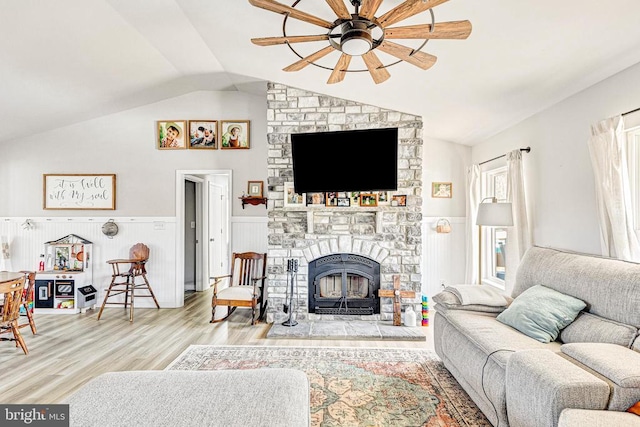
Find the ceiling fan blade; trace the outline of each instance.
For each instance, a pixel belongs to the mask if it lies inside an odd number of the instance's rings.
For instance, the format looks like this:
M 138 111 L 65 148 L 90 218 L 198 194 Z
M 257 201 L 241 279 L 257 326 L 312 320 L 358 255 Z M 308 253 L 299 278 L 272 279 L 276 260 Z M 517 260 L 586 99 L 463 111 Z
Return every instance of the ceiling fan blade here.
M 345 5 L 343 1 L 344 0 L 326 0 L 326 1 L 338 17 L 342 19 L 351 19 L 351 14 Z
M 293 71 L 298 71 L 304 68 L 310 64 L 334 51 L 335 50 L 332 46 L 328 46 L 290 65 L 282 70 L 290 72 Z
M 297 36 L 277 37 L 255 38 L 250 40 L 255 44 L 261 46 L 270 46 L 283 44 L 288 43 L 298 43 L 328 40 L 330 36 L 326 35 L 317 35 Z
M 391 76 L 385 67 L 384 69 L 382 63 L 372 50 L 361 56 L 362 57 L 375 83 L 379 84 L 387 80 Z
M 425 1 L 421 0 L 407 0 L 378 18 L 378 21 L 383 28 L 408 18 L 446 2 L 450 0 L 429 0 Z
M 364 17 L 370 20 L 374 18 L 377 11 L 383 0 L 364 0 L 362 6 L 360 10 L 360 16 Z
M 343 53 L 337 63 L 327 82 L 329 84 L 334 84 L 340 82 L 344 79 L 351 60 L 351 56 Z
M 411 48 L 385 40 L 383 43 L 378 46 L 378 49 L 399 59 L 403 60 L 424 70 L 431 68 L 437 62 L 437 57 L 420 51 L 415 51 Z
M 468 38 L 471 32 L 472 28 L 470 21 L 467 20 L 463 21 L 459 21 L 436 23 L 432 33 L 430 24 L 417 25 L 401 27 L 385 28 L 385 38 L 390 39 L 464 39 Z
M 327 21 L 289 6 L 279 3 L 274 0 L 249 0 L 250 4 L 256 7 L 281 14 L 289 14 L 290 17 L 312 24 L 317 25 L 329 29 L 333 28 L 333 24 Z

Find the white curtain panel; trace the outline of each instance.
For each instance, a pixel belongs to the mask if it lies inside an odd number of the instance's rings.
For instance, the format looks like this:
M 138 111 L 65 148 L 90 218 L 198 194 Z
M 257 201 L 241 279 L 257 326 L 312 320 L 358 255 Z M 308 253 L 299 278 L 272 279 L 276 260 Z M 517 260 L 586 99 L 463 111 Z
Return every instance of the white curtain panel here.
M 466 216 L 466 239 L 467 245 L 465 279 L 465 283 L 470 284 L 478 284 L 479 263 L 478 265 L 479 247 L 478 225 L 475 225 L 477 216 L 478 206 L 481 201 L 481 192 L 480 169 L 479 165 L 475 164 L 467 168 L 466 195 L 467 195 Z
M 527 212 L 525 192 L 522 152 L 518 149 L 510 151 L 506 156 L 507 162 L 507 202 L 512 202 L 513 226 L 508 229 L 508 233 L 505 258 L 506 262 L 505 290 L 509 295 L 514 286 L 517 269 L 521 259 L 524 255 L 531 245 L 531 236 Z
M 588 144 L 595 177 L 596 201 L 601 234 L 601 243 L 603 255 L 630 261 L 640 261 L 640 243 L 633 227 L 633 213 L 627 156 L 626 136 L 624 130 L 624 123 L 622 115 L 602 121 L 591 126 L 591 134 Z
M 509 250 L 516 254 L 518 260 L 522 258 L 531 245 L 531 237 L 527 213 L 522 156 L 522 152 L 518 149 L 507 153 L 507 201 L 512 203 L 513 217 L 513 224 L 512 232 L 513 236 L 509 236 L 507 245 Z

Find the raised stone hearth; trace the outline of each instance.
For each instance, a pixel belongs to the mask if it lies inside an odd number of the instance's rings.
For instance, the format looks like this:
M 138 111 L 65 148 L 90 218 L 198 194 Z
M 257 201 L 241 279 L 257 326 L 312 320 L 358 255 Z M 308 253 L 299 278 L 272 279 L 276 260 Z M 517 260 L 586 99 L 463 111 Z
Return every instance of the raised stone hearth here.
M 421 234 L 422 204 L 422 120 L 416 116 L 297 89 L 274 83 L 268 85 L 268 185 L 269 211 L 268 254 L 267 321 L 280 323 L 288 316 L 282 311 L 289 283 L 286 268 L 288 259 L 298 259 L 299 270 L 295 280 L 297 305 L 294 309 L 298 320 L 329 321 L 344 317 L 372 320 L 391 320 L 393 312 L 392 298 L 380 299 L 380 314 L 348 316 L 309 313 L 308 264 L 316 259 L 333 254 L 353 254 L 370 259 L 380 264 L 380 289 L 393 289 L 393 275 L 400 275 L 402 289 L 416 291 L 416 299 L 403 300 L 404 305 L 412 303 L 416 311 L 420 312 L 422 238 Z M 406 195 L 406 206 L 400 207 L 381 202 L 378 207 L 284 207 L 284 183 L 293 181 L 290 134 L 295 133 L 381 128 L 398 127 L 398 189 L 391 194 Z M 341 159 L 336 152 L 336 164 L 327 168 L 327 174 L 342 161 L 358 159 Z
M 342 321 L 331 321 L 327 320 L 317 321 L 300 321 L 297 326 L 289 327 L 276 323 L 272 326 L 267 334 L 267 338 L 298 339 L 344 339 L 367 340 L 389 340 L 412 341 L 426 341 L 426 336 L 420 328 L 413 328 L 393 326 L 391 322 L 359 321 L 355 321 L 347 319 Z

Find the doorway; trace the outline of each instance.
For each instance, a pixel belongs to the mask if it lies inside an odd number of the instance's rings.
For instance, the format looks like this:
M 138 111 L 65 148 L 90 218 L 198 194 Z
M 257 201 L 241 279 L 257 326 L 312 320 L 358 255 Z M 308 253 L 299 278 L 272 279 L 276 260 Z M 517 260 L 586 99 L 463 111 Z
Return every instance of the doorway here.
M 231 245 L 231 208 L 230 197 L 232 185 L 232 172 L 228 170 L 177 170 L 176 175 L 176 234 L 176 300 L 178 306 L 184 306 L 184 292 L 199 292 L 210 288 L 210 277 L 227 274 Z
M 185 214 L 184 221 L 184 293 L 196 292 L 196 273 L 198 265 L 198 246 L 199 242 L 197 235 L 200 227 L 197 221 L 196 212 L 196 183 L 188 178 L 184 181 L 184 191 L 185 197 L 184 210 Z

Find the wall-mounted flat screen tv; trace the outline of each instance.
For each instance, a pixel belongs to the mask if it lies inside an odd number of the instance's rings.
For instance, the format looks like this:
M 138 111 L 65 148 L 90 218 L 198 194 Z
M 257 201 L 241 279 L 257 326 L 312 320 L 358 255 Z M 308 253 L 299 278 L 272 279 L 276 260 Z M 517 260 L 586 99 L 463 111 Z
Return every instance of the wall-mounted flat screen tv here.
M 294 188 L 297 193 L 314 192 L 385 190 L 397 190 L 397 182 L 398 128 L 385 128 L 379 129 L 291 134 Z

